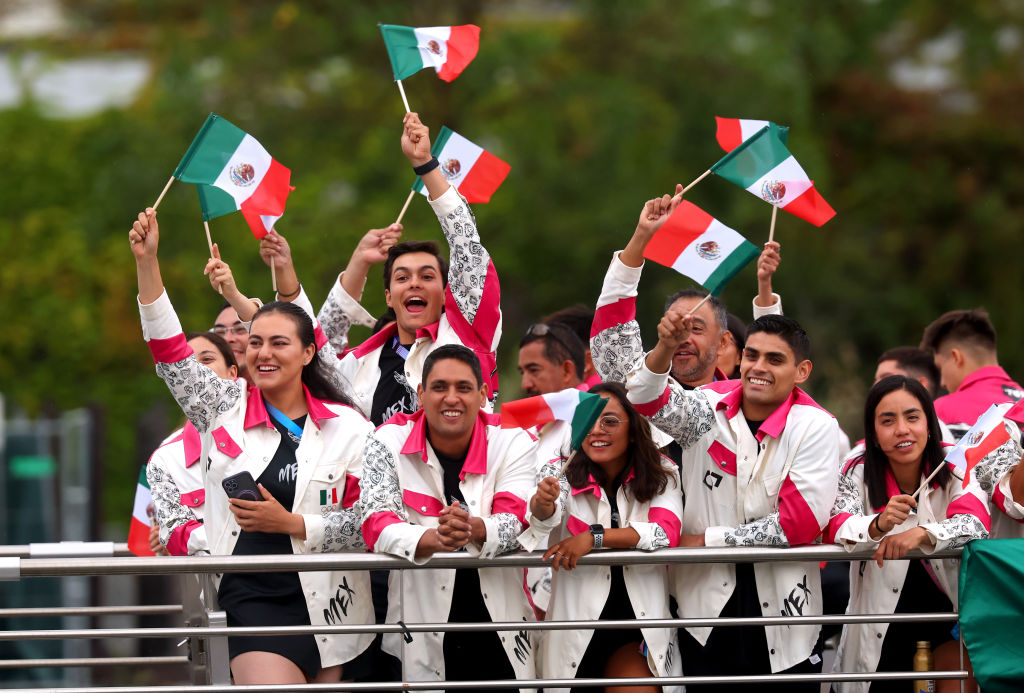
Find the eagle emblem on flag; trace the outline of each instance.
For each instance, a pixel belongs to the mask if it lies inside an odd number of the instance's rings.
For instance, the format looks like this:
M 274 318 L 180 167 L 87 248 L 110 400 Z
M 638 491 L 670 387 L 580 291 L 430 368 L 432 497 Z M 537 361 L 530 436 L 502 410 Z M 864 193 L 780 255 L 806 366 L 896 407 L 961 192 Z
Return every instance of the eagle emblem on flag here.
M 784 183 L 780 181 L 767 180 L 762 184 L 761 195 L 764 200 L 772 204 L 777 204 L 782 201 L 786 193 L 786 187 Z
M 714 241 L 706 241 L 706 242 L 699 244 L 696 250 L 700 257 L 706 260 L 717 260 L 721 255 L 721 249 L 718 243 Z
M 242 162 L 238 164 L 230 169 L 230 176 L 232 183 L 239 187 L 247 187 L 253 183 L 255 176 L 255 168 L 250 164 Z
M 441 55 L 442 53 L 439 42 L 433 39 L 428 42 L 427 47 L 430 51 L 432 53 L 436 55 Z
M 458 176 L 461 170 L 461 164 L 458 159 L 450 158 L 444 162 L 441 166 L 442 171 L 446 178 L 450 180 Z

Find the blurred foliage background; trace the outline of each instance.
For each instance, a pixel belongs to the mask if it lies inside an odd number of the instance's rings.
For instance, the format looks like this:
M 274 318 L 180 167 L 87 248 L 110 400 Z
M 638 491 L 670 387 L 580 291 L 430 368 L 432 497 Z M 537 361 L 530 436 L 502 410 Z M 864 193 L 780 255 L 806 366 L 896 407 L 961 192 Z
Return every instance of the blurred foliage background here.
M 294 190 L 278 229 L 289 239 L 303 283 L 317 306 L 364 230 L 393 222 L 414 177 L 398 146 L 403 109 L 376 23 L 422 26 L 474 23 L 482 27 L 480 55 L 451 85 L 424 71 L 404 81 L 410 103 L 435 133 L 444 123 L 512 164 L 511 174 L 490 204 L 475 207 L 482 235 L 503 281 L 504 337 L 499 355 L 505 400 L 518 396 L 517 343 L 527 324 L 565 305 L 595 302 L 610 254 L 629 238 L 644 200 L 695 178 L 722 155 L 714 139 L 714 115 L 769 119 L 791 127 L 789 145 L 838 215 L 821 230 L 781 213 L 776 232 L 784 257 L 775 284 L 788 314 L 801 322 L 812 336 L 814 369 L 808 390 L 838 416 L 852 439 L 860 437 L 860 410 L 878 353 L 894 345 L 918 343 L 923 326 L 945 310 L 985 305 L 999 330 L 1002 363 L 1018 380 L 1024 376 L 1024 308 L 1018 306 L 1016 269 L 1022 253 L 1024 47 L 1021 2 L 936 3 L 925 0 L 743 1 L 536 1 L 376 2 L 43 0 L 56 19 L 52 31 L 19 32 L 3 19 L 33 1 L 14 0 L 0 15 L 0 74 L 9 84 L 0 90 L 0 255 L 5 259 L 0 274 L 0 387 L 9 408 L 35 415 L 88 405 L 101 411 L 105 517 L 125 533 L 137 471 L 159 438 L 140 434 L 139 419 L 156 410 L 165 433 L 180 419 L 143 346 L 135 301 L 137 281 L 125 234 L 136 213 L 153 202 L 207 113 L 214 111 L 255 136 L 291 171 Z M 164 281 L 187 330 L 208 328 L 221 302 L 201 272 L 208 254 L 193 186 L 176 182 L 160 207 Z M 116 60 L 141 65 L 143 78 L 119 103 L 86 113 L 64 112 L 35 79 L 62 66 L 85 64 L 101 71 L 100 87 L 117 87 Z M 687 197 L 758 244 L 767 240 L 770 207 L 722 179 L 708 178 Z M 212 231 L 244 292 L 269 298 L 270 276 L 240 214 L 213 220 Z M 647 338 L 653 340 L 664 297 L 689 282 L 667 268 L 647 267 L 638 308 Z M 752 264 L 723 293 L 731 311 L 747 319 L 756 285 Z M 426 202 L 417 198 L 406 217 L 406 238 L 442 238 Z M 370 277 L 364 302 L 373 313 L 384 309 L 379 277 Z M 56 96 L 95 89 L 73 72 Z

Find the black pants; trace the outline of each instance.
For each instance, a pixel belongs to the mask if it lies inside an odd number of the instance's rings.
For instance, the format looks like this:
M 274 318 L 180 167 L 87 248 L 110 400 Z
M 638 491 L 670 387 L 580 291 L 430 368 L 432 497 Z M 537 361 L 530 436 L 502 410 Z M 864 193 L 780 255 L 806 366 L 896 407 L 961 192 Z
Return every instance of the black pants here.
M 678 631 L 682 667 L 684 676 L 734 676 L 767 675 L 772 673 L 764 626 L 721 626 L 713 629 L 704 647 L 683 628 Z M 736 588 L 720 614 L 723 617 L 761 617 L 761 611 L 752 564 L 736 564 Z M 734 691 L 764 691 L 782 693 L 796 692 L 818 693 L 821 683 L 788 684 L 724 684 L 687 685 L 687 693 L 720 693 Z M 790 674 L 803 674 L 820 673 L 822 669 L 821 655 L 823 643 L 820 634 L 811 657 L 788 669 L 777 673 Z

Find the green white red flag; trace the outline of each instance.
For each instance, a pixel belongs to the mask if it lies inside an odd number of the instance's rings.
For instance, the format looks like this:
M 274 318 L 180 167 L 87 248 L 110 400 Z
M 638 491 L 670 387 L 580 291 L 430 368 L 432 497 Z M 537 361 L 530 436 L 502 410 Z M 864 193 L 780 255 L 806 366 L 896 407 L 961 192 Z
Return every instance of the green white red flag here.
M 441 80 L 452 82 L 475 57 L 478 51 L 480 28 L 474 25 L 431 27 L 412 27 L 382 24 L 380 26 L 396 81 L 404 79 L 427 67 L 433 67 Z
M 260 239 L 271 230 L 275 222 L 283 215 L 288 194 L 294 189 L 290 184 L 290 170 L 272 158 L 263 146 L 253 137 L 216 114 L 210 113 L 173 174 L 180 181 L 197 184 L 204 220 L 235 211 L 241 211 L 255 236 Z
M 728 153 L 765 127 L 774 124 L 766 120 L 726 118 L 716 116 L 716 139 L 721 147 Z M 782 142 L 786 145 L 789 127 L 775 125 L 776 131 Z
M 946 454 L 945 461 L 963 472 L 963 487 L 966 488 L 969 482 L 971 469 L 982 459 L 1010 439 L 1010 435 L 1003 421 L 1004 412 L 1011 408 L 1005 404 L 993 404 Z
M 455 187 L 466 199 L 468 203 L 487 203 L 493 194 L 505 179 L 510 171 L 510 165 L 459 134 L 444 126 L 432 145 L 432 153 L 438 160 L 442 172 L 449 183 Z M 427 191 L 421 179 L 417 178 L 411 189 L 427 196 Z
M 127 544 L 129 551 L 136 556 L 151 556 L 155 555 L 150 549 L 149 535 L 151 527 L 150 512 L 153 504 L 150 489 L 146 475 L 146 465 L 142 466 L 138 480 Z
M 579 449 L 585 437 L 590 431 L 605 407 L 607 400 L 597 395 L 570 388 L 556 392 L 505 403 L 500 410 L 502 428 L 524 428 L 539 427 L 556 420 L 570 421 L 572 431 L 571 450 Z
M 710 168 L 712 172 L 746 189 L 756 196 L 817 226 L 821 226 L 834 216 L 835 212 L 816 190 L 813 183 L 782 141 L 779 126 L 770 123 L 744 141 Z
M 748 263 L 759 255 L 759 249 L 736 231 L 726 226 L 695 205 L 684 200 L 676 208 L 651 239 L 644 251 L 644 257 L 674 269 L 703 285 L 710 293 L 717 296 L 731 279 Z

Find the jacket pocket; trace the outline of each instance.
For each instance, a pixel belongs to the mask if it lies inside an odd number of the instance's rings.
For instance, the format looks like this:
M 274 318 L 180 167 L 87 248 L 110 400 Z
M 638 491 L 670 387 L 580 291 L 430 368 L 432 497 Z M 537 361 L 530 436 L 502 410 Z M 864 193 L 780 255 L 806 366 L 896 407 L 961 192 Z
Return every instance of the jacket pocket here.
M 198 507 L 203 505 L 205 501 L 205 489 L 201 488 L 196 490 L 180 494 L 180 502 L 182 506 L 193 508 Z
M 403 492 L 403 500 L 406 506 L 418 514 L 431 517 L 439 517 L 440 513 L 444 506 L 440 500 L 430 495 L 421 493 L 406 489 Z
M 212 436 L 215 443 L 215 449 L 219 452 L 231 458 L 236 458 L 241 454 L 242 450 L 240 446 L 235 442 L 225 428 L 222 426 L 213 431 Z
M 720 442 L 715 440 L 708 449 L 708 453 L 718 469 L 730 475 L 735 477 L 737 473 L 736 462 L 736 453 L 730 450 Z

